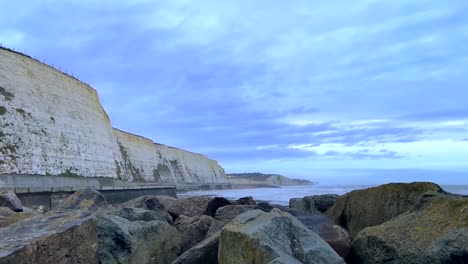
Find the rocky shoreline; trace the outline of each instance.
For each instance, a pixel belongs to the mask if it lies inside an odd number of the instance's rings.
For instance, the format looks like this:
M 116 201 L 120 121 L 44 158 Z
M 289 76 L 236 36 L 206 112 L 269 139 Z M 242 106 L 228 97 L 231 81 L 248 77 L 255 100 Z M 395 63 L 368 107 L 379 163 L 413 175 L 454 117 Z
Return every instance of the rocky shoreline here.
M 291 199 L 288 207 L 255 201 L 251 196 L 232 201 L 224 198 L 199 196 L 180 199 L 168 196 L 142 196 L 119 205 L 108 204 L 104 196 L 91 188 L 81 190 L 71 195 L 52 211 L 47 212 L 42 208 L 23 208 L 18 198 L 11 192 L 0 193 L 0 264 L 7 263 L 162 263 L 183 264 L 222 263 L 405 263 L 468 263 L 468 198 L 447 193 L 438 184 L 419 182 L 410 184 L 396 183 L 351 192 L 344 195 L 317 195 Z

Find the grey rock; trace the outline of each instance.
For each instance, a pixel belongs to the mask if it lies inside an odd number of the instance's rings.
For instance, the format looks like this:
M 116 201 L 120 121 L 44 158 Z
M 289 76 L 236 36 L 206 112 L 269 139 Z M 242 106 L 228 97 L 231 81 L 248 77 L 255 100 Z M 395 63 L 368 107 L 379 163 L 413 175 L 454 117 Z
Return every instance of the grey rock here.
M 185 252 L 175 260 L 171 264 L 218 264 L 218 249 L 220 233 L 219 231 L 208 237 L 196 245 Z
M 177 201 L 177 198 L 169 196 L 162 195 L 160 196 L 154 196 L 146 195 L 148 196 L 144 196 L 138 197 L 127 202 L 121 205 L 121 207 L 132 208 L 141 208 L 149 210 L 167 210 L 171 205 Z
M 97 263 L 97 230 L 95 221 L 91 212 L 87 211 L 82 211 L 75 210 L 71 211 L 52 212 L 42 215 L 30 218 L 0 229 L 0 264 L 22 263 L 26 264 L 45 263 L 55 263 L 59 264 L 72 263 Z
M 16 194 L 10 191 L 5 191 L 7 192 L 1 192 L 0 195 L 0 207 L 7 207 L 16 212 L 22 212 L 23 210 L 23 208 L 19 199 L 16 195 Z
M 107 205 L 106 198 L 98 191 L 92 188 L 84 188 L 86 189 L 79 190 L 69 196 L 63 201 L 59 204 L 55 210 L 67 210 L 71 209 L 86 210 L 95 211 L 99 210 L 99 207 Z
M 216 212 L 215 217 L 215 219 L 227 223 L 234 219 L 236 216 L 249 210 L 253 210 L 254 206 L 250 205 L 230 205 L 219 208 Z
M 303 225 L 299 220 L 289 214 L 278 209 L 274 209 L 269 213 L 258 210 L 248 211 L 238 216 L 221 230 L 218 253 L 218 260 L 220 264 L 275 263 L 314 263 L 318 264 L 323 263 L 344 263 L 344 260 L 335 253 L 331 247 L 316 234 Z
M 99 240 L 98 249 L 99 263 L 104 264 L 121 264 L 125 263 L 134 264 L 140 264 L 153 263 L 162 264 L 169 263 L 178 257 L 181 251 L 182 242 L 180 233 L 165 221 L 158 220 L 142 221 L 132 221 L 115 215 L 105 214 L 101 214 L 97 216 Z

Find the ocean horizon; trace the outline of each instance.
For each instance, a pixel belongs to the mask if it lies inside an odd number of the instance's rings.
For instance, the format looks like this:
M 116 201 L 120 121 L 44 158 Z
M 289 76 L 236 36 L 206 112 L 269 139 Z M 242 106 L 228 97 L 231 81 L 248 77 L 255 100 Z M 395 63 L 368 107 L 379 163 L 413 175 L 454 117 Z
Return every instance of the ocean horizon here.
M 301 198 L 305 196 L 328 194 L 333 194 L 342 195 L 355 190 L 360 190 L 377 186 L 380 184 L 366 185 L 359 184 L 357 185 L 352 185 L 314 184 L 311 185 L 293 186 L 284 186 L 277 188 L 259 188 L 237 189 L 209 190 L 183 192 L 177 194 L 181 198 L 195 196 L 210 196 L 214 197 L 217 196 L 224 197 L 228 199 L 237 199 L 242 197 L 251 196 L 257 201 L 267 201 L 271 203 L 288 206 L 290 198 Z M 439 185 L 447 192 L 460 195 L 468 195 L 468 185 Z

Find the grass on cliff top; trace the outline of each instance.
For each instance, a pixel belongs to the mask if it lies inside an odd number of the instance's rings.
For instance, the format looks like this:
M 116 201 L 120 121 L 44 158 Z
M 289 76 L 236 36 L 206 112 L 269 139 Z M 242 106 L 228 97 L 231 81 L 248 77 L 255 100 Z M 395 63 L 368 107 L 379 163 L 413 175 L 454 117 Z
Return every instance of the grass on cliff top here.
M 3 115 L 7 112 L 5 107 L 1 106 L 0 107 L 0 115 Z

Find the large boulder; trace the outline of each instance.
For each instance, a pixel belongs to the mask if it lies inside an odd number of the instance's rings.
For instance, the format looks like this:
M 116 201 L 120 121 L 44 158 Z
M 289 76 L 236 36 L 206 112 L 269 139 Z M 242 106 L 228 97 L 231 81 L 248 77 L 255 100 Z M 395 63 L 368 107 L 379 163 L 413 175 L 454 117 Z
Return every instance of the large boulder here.
M 16 212 L 22 212 L 23 210 L 23 208 L 19 199 L 16 195 L 16 194 L 10 191 L 5 191 L 7 192 L 0 192 L 0 207 L 7 207 Z
M 221 197 L 214 197 L 208 204 L 204 214 L 214 217 L 216 212 L 218 209 L 228 205 L 231 205 L 231 202 L 225 198 Z
M 335 204 L 327 210 L 326 214 L 331 217 L 334 222 L 348 230 L 352 238 L 356 236 L 358 232 L 367 227 L 379 225 L 409 210 L 414 206 L 424 193 L 433 191 L 443 193 L 441 187 L 433 183 L 423 182 L 417 182 L 413 183 L 393 183 L 363 190 L 353 191 L 338 198 Z
M 168 211 L 174 219 L 178 218 L 181 215 L 189 216 L 190 217 L 203 215 L 207 211 L 208 203 L 214 198 L 206 196 L 194 196 L 196 197 L 191 197 L 183 199 L 179 199 L 170 206 L 169 205 Z
M 9 217 L 14 214 L 15 214 L 15 212 L 9 208 L 7 207 L 0 207 L 0 217 Z
M 170 264 L 218 264 L 218 249 L 220 233 L 219 231 L 205 239 L 185 252 Z
M 307 263 L 344 263 L 343 259 L 337 255 L 329 245 L 295 218 L 288 213 L 280 211 L 279 209 L 273 209 L 269 214 L 260 210 L 248 211 L 238 216 L 221 230 L 218 253 L 218 260 L 220 264 L 274 263 L 278 264 Z
M 214 218 L 206 215 L 190 217 L 182 215 L 175 221 L 174 225 L 178 231 L 182 233 L 182 251 L 186 251 L 201 241 L 205 238 L 211 226 L 215 222 Z
M 318 235 L 334 249 L 341 257 L 346 258 L 351 250 L 351 240 L 350 236 L 346 230 L 338 225 L 334 225 L 333 221 L 325 215 L 305 215 L 303 216 L 296 216 L 296 218 L 304 224 L 308 228 Z
M 100 214 L 97 217 L 99 239 L 98 244 L 98 249 L 99 263 L 104 264 L 121 264 L 125 263 L 134 264 L 164 264 L 169 263 L 178 257 L 181 251 L 182 242 L 180 233 L 165 221 L 157 220 L 144 221 L 144 219 L 140 219 L 133 221 L 111 214 Z
M 97 254 L 97 228 L 91 212 L 74 210 L 70 211 L 53 212 L 27 219 L 7 227 L 0 229 L 0 264 L 15 263 L 55 263 L 59 264 L 72 263 L 98 263 Z
M 302 212 L 304 214 L 316 214 L 320 212 L 324 212 L 328 209 L 335 204 L 336 200 L 339 196 L 335 194 L 326 194 L 323 195 L 306 196 L 302 198 L 294 198 L 290 199 L 289 204 L 289 208 Z
M 67 210 L 71 209 L 80 210 L 86 210 L 95 211 L 99 210 L 99 207 L 102 206 L 107 205 L 107 201 L 103 194 L 96 190 L 90 187 L 83 189 L 79 190 L 69 196 L 56 207 L 55 210 Z
M 450 263 L 468 263 L 468 198 L 437 194 L 429 194 L 424 196 L 414 209 L 381 225 L 367 228 L 361 231 L 354 240 L 351 261 L 355 263 L 410 263 L 414 264 L 437 263 L 441 264 Z

